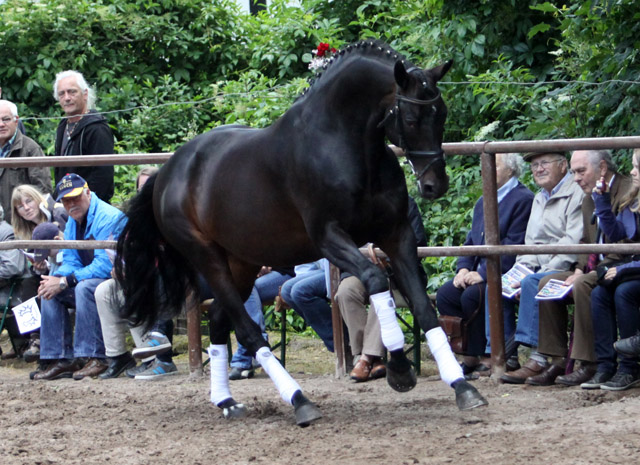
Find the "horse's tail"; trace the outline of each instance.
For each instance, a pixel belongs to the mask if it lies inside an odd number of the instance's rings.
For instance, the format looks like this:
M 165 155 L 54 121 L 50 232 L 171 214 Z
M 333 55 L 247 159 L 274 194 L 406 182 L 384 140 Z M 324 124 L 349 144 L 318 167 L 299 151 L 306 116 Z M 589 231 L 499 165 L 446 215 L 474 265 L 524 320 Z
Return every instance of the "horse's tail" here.
M 128 220 L 118 240 L 117 247 L 117 258 L 114 265 L 116 278 L 121 285 L 124 295 L 124 306 L 121 311 L 122 316 L 135 325 L 143 325 L 148 328 L 159 319 L 167 319 L 180 312 L 187 299 L 195 281 L 195 271 L 173 246 L 166 242 L 156 222 L 152 206 L 154 188 L 157 175 L 153 175 L 147 181 L 139 193 L 131 200 L 127 212 Z

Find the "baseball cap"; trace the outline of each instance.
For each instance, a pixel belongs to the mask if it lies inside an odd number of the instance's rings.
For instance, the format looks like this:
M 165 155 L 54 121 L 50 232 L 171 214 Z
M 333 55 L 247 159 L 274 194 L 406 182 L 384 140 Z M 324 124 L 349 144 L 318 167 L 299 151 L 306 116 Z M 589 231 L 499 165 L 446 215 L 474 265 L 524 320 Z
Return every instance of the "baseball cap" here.
M 41 223 L 34 228 L 32 235 L 32 240 L 52 240 L 58 235 L 60 231 L 57 225 L 47 222 L 45 223 Z M 34 261 L 39 262 L 45 260 L 49 256 L 50 250 L 48 249 L 34 249 Z
M 73 197 L 77 196 L 81 194 L 84 188 L 88 188 L 87 182 L 80 176 L 74 173 L 66 174 L 58 183 L 55 190 L 56 196 L 56 201 L 60 201 L 63 197 Z

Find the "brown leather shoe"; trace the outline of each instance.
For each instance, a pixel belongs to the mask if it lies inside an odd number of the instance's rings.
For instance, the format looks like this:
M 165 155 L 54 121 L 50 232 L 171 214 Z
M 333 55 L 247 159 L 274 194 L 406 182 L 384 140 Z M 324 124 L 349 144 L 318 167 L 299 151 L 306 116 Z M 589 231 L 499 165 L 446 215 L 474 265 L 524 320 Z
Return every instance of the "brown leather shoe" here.
M 527 378 L 535 376 L 542 373 L 548 367 L 540 364 L 533 359 L 529 359 L 521 368 L 515 371 L 508 372 L 502 375 L 501 379 L 504 383 L 515 384 L 523 384 Z
M 537 386 L 548 386 L 553 385 L 557 377 L 561 375 L 565 372 L 565 366 L 562 365 L 552 364 L 540 374 L 530 377 L 526 378 L 525 384 Z
M 382 360 L 378 359 L 372 363 L 372 365 L 369 377 L 371 378 L 369 379 L 376 379 L 386 377 L 386 367 Z
M 73 380 L 80 380 L 86 377 L 96 377 L 100 374 L 107 370 L 108 365 L 104 359 L 92 358 L 86 363 L 86 365 L 79 370 L 78 370 L 73 373 Z
M 33 380 L 53 380 L 65 378 L 70 378 L 75 371 L 79 369 L 79 365 L 76 361 L 71 362 L 67 360 L 60 360 L 50 365 L 45 371 L 34 374 Z
M 580 368 L 567 375 L 560 376 L 556 379 L 556 383 L 557 383 L 569 386 L 577 386 L 588 381 L 596 374 L 597 364 L 593 363 L 582 363 Z
M 371 362 L 364 360 L 360 358 L 350 373 L 350 378 L 358 382 L 364 382 L 368 380 L 370 375 L 371 369 L 372 367 Z

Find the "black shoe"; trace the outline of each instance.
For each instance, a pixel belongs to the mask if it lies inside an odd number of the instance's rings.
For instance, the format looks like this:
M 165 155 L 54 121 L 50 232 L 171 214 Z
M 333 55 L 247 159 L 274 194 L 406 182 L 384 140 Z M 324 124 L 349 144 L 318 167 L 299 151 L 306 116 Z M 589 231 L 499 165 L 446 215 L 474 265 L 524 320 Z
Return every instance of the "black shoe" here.
M 39 373 L 47 371 L 52 365 L 53 364 L 57 362 L 57 360 L 38 360 L 38 365 L 35 371 L 30 372 L 29 375 L 30 380 L 34 380 L 35 375 Z
M 581 384 L 580 387 L 583 389 L 600 389 L 602 385 L 612 379 L 613 373 L 597 371 L 593 377 L 589 380 Z
M 640 335 L 636 335 L 625 339 L 620 340 L 614 343 L 614 348 L 618 353 L 627 357 L 636 357 L 640 356 Z
M 640 383 L 640 377 L 636 372 L 636 374 L 617 372 L 611 380 L 601 385 L 600 388 L 603 390 L 616 391 L 620 391 L 628 389 Z
M 109 365 L 106 371 L 97 376 L 101 379 L 110 379 L 119 377 L 125 371 L 136 366 L 136 361 L 128 351 L 126 353 L 116 357 L 111 358 Z

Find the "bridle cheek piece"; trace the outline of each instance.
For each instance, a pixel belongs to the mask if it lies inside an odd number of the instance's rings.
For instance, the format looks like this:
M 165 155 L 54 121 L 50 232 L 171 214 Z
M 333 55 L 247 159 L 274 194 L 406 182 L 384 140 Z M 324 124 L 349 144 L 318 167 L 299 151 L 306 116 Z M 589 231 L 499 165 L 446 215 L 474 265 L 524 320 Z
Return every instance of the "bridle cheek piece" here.
M 404 102 L 415 105 L 433 105 L 441 95 L 439 89 L 433 98 L 426 100 L 417 99 L 396 94 L 396 99 L 394 105 L 389 111 L 378 125 L 378 127 L 384 127 L 390 118 L 394 116 L 395 122 L 395 130 L 399 140 L 399 146 L 404 150 L 408 161 L 414 174 L 419 179 L 426 173 L 436 161 L 442 161 L 444 164 L 444 154 L 442 150 L 432 151 L 422 151 L 412 150 L 407 147 L 406 140 L 404 136 L 404 127 L 402 123 L 401 111 L 399 103 Z M 417 158 L 428 158 L 429 160 L 419 173 L 415 171 L 413 160 Z M 437 109 L 433 106 L 434 114 Z

